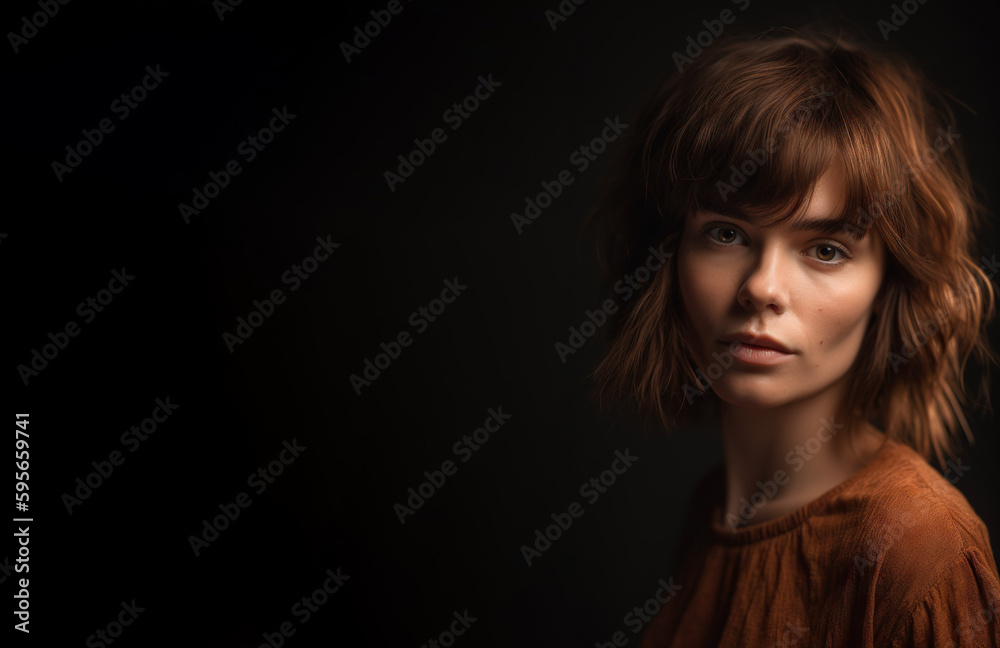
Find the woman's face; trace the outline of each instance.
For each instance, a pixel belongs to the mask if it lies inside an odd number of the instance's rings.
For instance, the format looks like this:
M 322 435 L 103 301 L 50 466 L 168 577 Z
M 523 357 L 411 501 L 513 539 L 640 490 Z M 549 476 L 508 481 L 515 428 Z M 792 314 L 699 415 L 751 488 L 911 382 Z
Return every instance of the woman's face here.
M 861 240 L 855 240 L 844 231 L 831 235 L 812 228 L 793 231 L 793 226 L 801 221 L 837 217 L 845 191 L 838 171 L 823 173 L 802 212 L 789 221 L 763 228 L 734 217 L 701 211 L 688 217 L 678 250 L 678 277 L 684 314 L 699 365 L 711 381 L 711 387 L 724 402 L 749 407 L 774 407 L 820 393 L 844 377 L 857 357 L 883 277 L 885 250 L 873 229 Z M 739 333 L 749 333 L 751 345 L 729 343 Z M 786 352 L 761 349 L 754 344 L 784 347 Z

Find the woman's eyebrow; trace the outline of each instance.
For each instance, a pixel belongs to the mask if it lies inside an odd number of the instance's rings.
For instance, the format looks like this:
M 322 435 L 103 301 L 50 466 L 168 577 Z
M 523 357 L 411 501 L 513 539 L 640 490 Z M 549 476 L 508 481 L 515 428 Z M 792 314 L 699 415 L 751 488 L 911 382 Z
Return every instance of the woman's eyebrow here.
M 837 217 L 805 218 L 794 221 L 791 226 L 791 231 L 809 231 L 827 234 L 834 234 L 846 230 L 850 231 L 848 219 L 844 216 Z M 732 218 L 750 224 L 754 224 L 748 215 L 738 208 L 731 208 L 724 211 L 714 212 L 719 215 Z M 705 213 L 713 213 L 709 211 Z
M 834 218 L 825 218 L 803 219 L 793 223 L 791 229 L 794 231 L 814 231 L 826 234 L 833 234 L 843 231 L 848 223 L 847 219 L 839 216 Z

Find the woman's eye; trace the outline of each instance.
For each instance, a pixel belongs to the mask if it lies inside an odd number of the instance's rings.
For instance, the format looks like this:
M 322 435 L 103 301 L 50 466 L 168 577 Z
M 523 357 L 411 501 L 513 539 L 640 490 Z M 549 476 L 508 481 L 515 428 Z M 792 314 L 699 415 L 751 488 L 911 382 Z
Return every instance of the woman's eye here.
M 844 262 L 850 258 L 849 254 L 844 249 L 839 246 L 828 243 L 822 243 L 811 248 L 816 250 L 816 258 L 821 261 L 826 263 L 837 264 Z M 838 259 L 838 253 L 840 256 Z
M 732 227 L 720 226 L 716 226 L 707 231 L 715 241 L 728 245 L 733 244 L 741 235 L 738 230 Z

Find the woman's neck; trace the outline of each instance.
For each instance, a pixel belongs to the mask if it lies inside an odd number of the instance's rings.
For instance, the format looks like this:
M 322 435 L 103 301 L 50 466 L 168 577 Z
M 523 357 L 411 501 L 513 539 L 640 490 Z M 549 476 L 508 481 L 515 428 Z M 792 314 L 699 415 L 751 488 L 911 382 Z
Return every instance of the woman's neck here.
M 843 389 L 834 388 L 812 397 L 775 408 L 760 409 L 719 402 L 718 417 L 722 436 L 726 474 L 726 495 L 723 513 L 726 525 L 734 529 L 774 519 L 791 513 L 847 479 L 871 461 L 885 436 L 868 423 L 861 423 L 849 430 L 846 413 L 839 405 Z

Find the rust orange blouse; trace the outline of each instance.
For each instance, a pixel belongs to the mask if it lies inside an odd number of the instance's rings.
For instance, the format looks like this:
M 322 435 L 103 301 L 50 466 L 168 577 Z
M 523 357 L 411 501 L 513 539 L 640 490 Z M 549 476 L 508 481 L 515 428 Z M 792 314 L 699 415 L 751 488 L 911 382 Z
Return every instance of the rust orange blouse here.
M 986 527 L 960 492 L 909 446 L 888 439 L 865 468 L 794 513 L 766 522 L 741 527 L 725 523 L 722 516 L 724 476 L 719 466 L 695 491 L 685 524 L 674 581 L 680 588 L 651 621 L 639 648 L 745 647 L 749 648 L 820 647 L 832 648 L 969 647 L 1000 647 L 1000 582 Z

